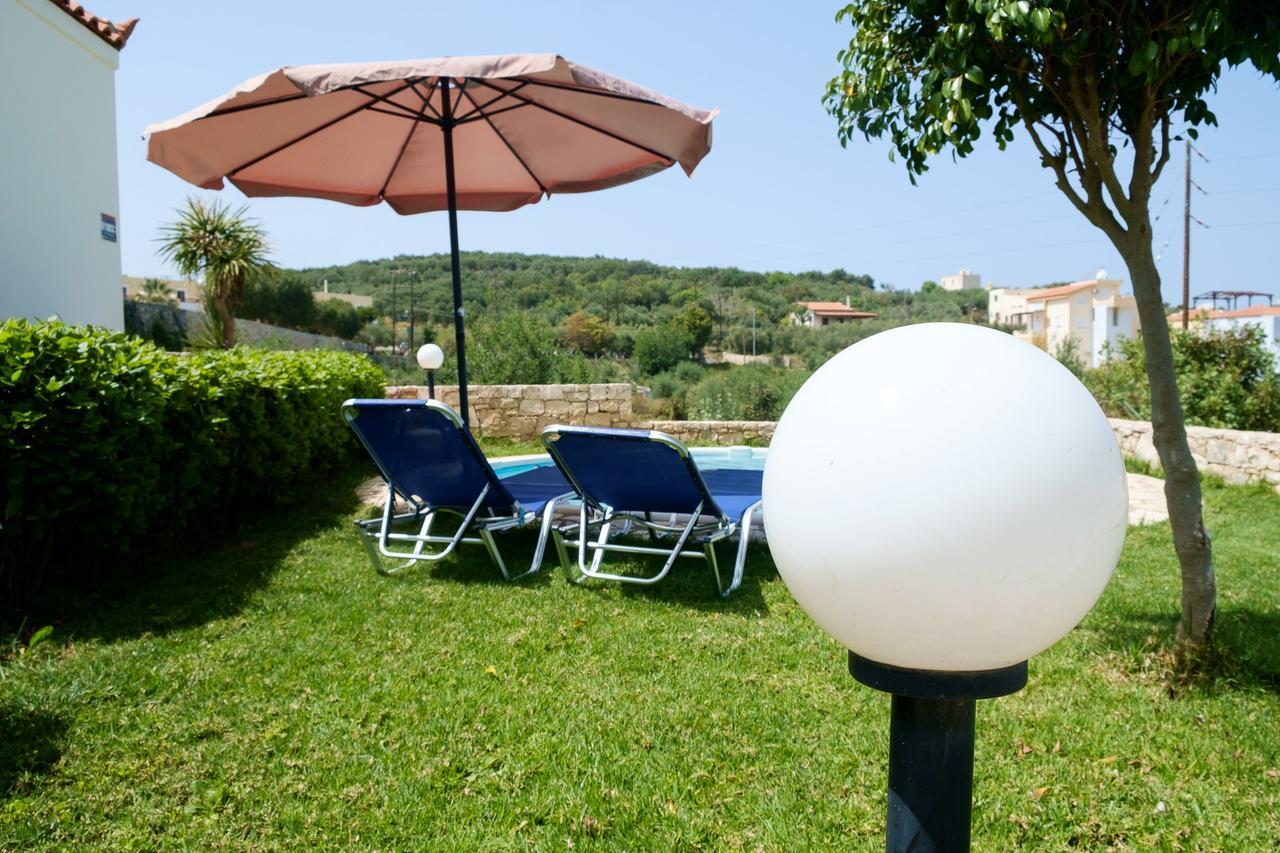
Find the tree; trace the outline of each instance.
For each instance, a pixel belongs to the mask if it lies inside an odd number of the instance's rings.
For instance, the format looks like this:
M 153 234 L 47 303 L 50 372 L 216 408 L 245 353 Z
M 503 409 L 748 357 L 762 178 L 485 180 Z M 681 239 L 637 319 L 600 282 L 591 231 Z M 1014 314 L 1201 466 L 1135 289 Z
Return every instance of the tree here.
M 590 381 L 590 363 L 582 355 L 557 348 L 554 328 L 548 323 L 525 312 L 511 312 L 495 318 L 487 318 L 477 323 L 474 334 L 472 373 L 475 382 L 486 384 L 518 384 L 579 383 Z
M 1196 644 L 1209 640 L 1217 605 L 1210 538 L 1203 525 L 1199 476 L 1188 446 L 1152 241 L 1150 195 L 1169 158 L 1177 128 L 1194 138 L 1196 125 L 1217 123 L 1204 97 L 1215 88 L 1222 67 L 1251 62 L 1261 73 L 1280 78 L 1280 21 L 1273 4 L 1204 0 L 907 0 L 869 0 L 844 7 L 836 16 L 854 27 L 850 45 L 837 56 L 843 71 L 829 82 L 824 103 L 838 121 L 842 145 L 859 132 L 867 138 L 888 136 L 913 181 L 927 170 L 927 158 L 946 150 L 965 157 L 987 128 L 1002 150 L 1021 126 L 1060 190 L 1087 220 L 1105 233 L 1125 262 L 1133 285 L 1142 327 L 1155 445 L 1165 472 L 1165 491 L 1182 579 L 1180 638 Z
M 652 376 L 674 368 L 683 361 L 687 360 L 693 348 L 692 339 L 684 329 L 673 325 L 665 327 L 652 327 L 643 329 L 635 335 L 632 354 L 637 366 L 643 375 Z
M 221 346 L 229 349 L 235 345 L 236 335 L 234 311 L 240 305 L 247 282 L 271 275 L 275 268 L 268 259 L 266 235 L 259 225 L 245 216 L 247 208 L 233 209 L 215 202 L 207 204 L 200 199 L 188 198 L 186 207 L 179 212 L 177 221 L 162 228 L 160 256 L 176 266 L 181 274 L 188 277 L 203 276 L 206 303 L 215 316 L 210 318 L 214 328 L 220 330 Z
M 700 351 L 709 341 L 713 328 L 713 321 L 709 312 L 699 304 L 689 304 L 672 319 L 672 325 L 684 332 L 688 339 L 691 352 L 695 353 Z
M 153 278 L 146 278 L 140 290 L 138 296 L 138 301 L 154 304 L 172 304 L 175 300 L 175 296 L 169 289 L 166 283 L 159 279 Z
M 605 320 L 582 311 L 577 311 L 565 320 L 563 339 L 566 344 L 577 351 L 587 354 L 597 354 L 605 349 L 612 335 L 611 328 Z
M 307 331 L 315 331 L 318 319 L 318 306 L 311 289 L 302 279 L 295 275 L 283 275 L 275 278 L 264 277 L 246 282 L 241 303 L 237 312 L 242 318 L 257 320 L 276 325 Z

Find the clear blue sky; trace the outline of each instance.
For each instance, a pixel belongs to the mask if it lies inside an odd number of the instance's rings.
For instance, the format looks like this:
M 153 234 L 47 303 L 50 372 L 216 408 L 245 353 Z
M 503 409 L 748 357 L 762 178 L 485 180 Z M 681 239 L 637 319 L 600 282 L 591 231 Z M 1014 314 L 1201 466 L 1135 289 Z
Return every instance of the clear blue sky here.
M 127 275 L 168 274 L 154 253 L 157 229 L 194 189 L 146 159 L 142 128 L 181 113 L 256 74 L 282 65 L 528 51 L 555 52 L 701 107 L 719 107 L 712 151 L 690 180 L 677 168 L 637 183 L 594 194 L 558 196 L 514 213 L 461 213 L 460 236 L 463 249 L 638 258 L 674 265 L 731 265 L 754 270 L 845 269 L 908 289 L 966 266 L 999 285 L 1018 286 L 1091 276 L 1099 266 L 1128 281 L 1119 257 L 1059 194 L 1023 139 L 1002 154 L 987 144 L 966 161 L 941 158 L 915 188 L 900 165 L 888 162 L 886 142 L 855 142 L 843 150 L 820 99 L 849 31 L 832 20 L 838 2 L 547 2 L 431 3 L 388 0 L 348 3 L 319 0 L 195 3 L 150 0 L 89 0 L 91 11 L 118 20 L 136 16 L 143 19 L 122 55 L 117 81 L 123 265 Z M 1210 195 L 1194 194 L 1193 213 L 1211 227 L 1193 226 L 1192 289 L 1280 289 L 1280 90 L 1249 68 L 1226 74 L 1213 101 L 1222 129 L 1203 132 L 1199 146 L 1211 162 L 1195 162 L 1195 179 Z M 438 213 L 401 218 L 384 206 L 365 209 L 306 199 L 254 199 L 249 207 L 270 232 L 275 259 L 286 266 L 316 266 L 409 253 L 447 252 L 446 217 Z M 1180 150 L 1155 192 L 1157 238 L 1167 302 L 1180 301 L 1182 162 Z M 221 196 L 241 203 L 240 193 L 229 187 Z

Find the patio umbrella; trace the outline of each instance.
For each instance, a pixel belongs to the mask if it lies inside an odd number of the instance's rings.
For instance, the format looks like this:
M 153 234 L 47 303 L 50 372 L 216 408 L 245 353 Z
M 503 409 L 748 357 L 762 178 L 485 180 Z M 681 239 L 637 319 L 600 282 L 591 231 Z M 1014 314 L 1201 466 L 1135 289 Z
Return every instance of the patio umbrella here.
M 457 228 L 457 210 L 510 211 L 556 193 L 590 192 L 637 180 L 679 163 L 688 175 L 709 151 L 714 111 L 693 108 L 621 79 L 573 63 L 553 53 L 284 67 L 248 80 L 227 93 L 177 118 L 147 127 L 149 159 L 201 188 L 221 189 L 228 180 L 249 196 L 305 196 L 367 206 L 385 202 L 401 215 L 448 210 L 461 414 L 467 419 L 465 343 Z

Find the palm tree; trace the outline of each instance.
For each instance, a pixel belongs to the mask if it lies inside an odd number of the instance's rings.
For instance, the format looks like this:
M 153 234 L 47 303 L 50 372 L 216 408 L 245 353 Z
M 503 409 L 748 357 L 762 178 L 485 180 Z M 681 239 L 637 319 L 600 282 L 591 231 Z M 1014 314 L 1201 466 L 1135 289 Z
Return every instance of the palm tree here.
M 175 296 L 169 289 L 167 284 L 160 279 L 148 278 L 143 282 L 138 295 L 138 301 L 155 304 L 169 304 L 174 300 Z
M 214 202 L 207 204 L 200 199 L 188 198 L 185 209 L 180 211 L 177 221 L 162 228 L 160 255 L 175 265 L 183 276 L 203 276 L 206 307 L 211 310 L 210 320 L 214 329 L 220 329 L 221 347 L 228 348 L 235 346 L 236 336 L 234 312 L 242 300 L 246 282 L 273 274 L 276 267 L 267 259 L 267 236 L 257 222 L 246 217 L 247 208 L 232 209 Z

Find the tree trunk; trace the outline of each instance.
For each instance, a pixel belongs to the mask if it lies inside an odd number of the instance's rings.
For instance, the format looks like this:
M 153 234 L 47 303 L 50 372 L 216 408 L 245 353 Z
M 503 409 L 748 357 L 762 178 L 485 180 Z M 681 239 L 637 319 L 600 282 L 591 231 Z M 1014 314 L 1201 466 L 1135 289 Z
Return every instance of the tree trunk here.
M 236 321 L 228 299 L 225 295 L 215 296 L 213 300 L 215 308 L 220 317 L 222 329 L 222 345 L 224 349 L 234 348 L 236 341 Z
M 1128 268 L 1133 286 L 1141 325 L 1147 377 L 1150 385 L 1153 439 L 1165 476 L 1165 494 L 1181 576 L 1181 620 L 1177 636 L 1183 641 L 1198 644 L 1209 641 L 1216 611 L 1216 588 L 1210 537 L 1203 524 L 1202 501 L 1198 471 L 1188 443 L 1176 377 L 1167 320 L 1148 230 L 1145 234 L 1139 231 L 1128 246 L 1118 246 Z

